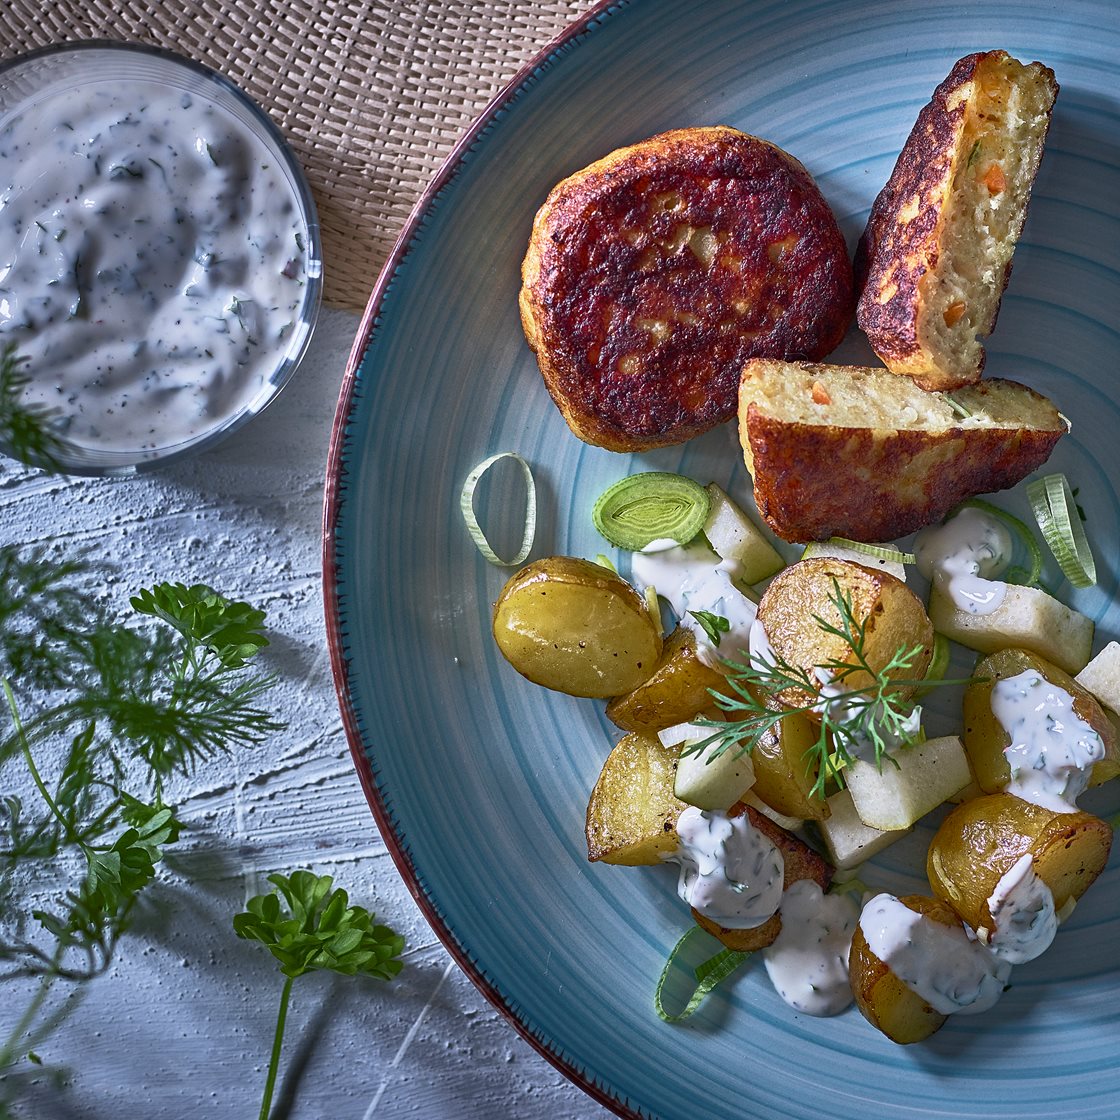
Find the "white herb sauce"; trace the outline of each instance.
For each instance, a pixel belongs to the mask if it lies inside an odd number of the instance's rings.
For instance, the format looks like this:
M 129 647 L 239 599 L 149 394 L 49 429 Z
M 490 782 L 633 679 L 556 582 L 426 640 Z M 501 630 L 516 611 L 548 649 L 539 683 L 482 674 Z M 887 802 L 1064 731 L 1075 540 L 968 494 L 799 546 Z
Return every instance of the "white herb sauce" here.
M 926 528 L 919 533 L 914 544 L 918 569 L 950 598 L 957 609 L 979 615 L 991 613 L 1002 603 L 1008 585 L 995 579 L 1008 567 L 1012 551 L 1012 541 L 1008 529 L 996 519 L 973 507 L 966 507 L 943 525 Z
M 680 813 L 676 827 L 680 847 L 664 859 L 681 864 L 677 892 L 685 902 L 707 918 L 728 929 L 754 928 L 764 923 L 777 911 L 782 899 L 784 860 L 779 850 L 766 836 L 752 825 L 746 813 L 731 818 L 723 811 L 705 811 L 691 806 Z
M 963 925 L 948 926 L 917 913 L 891 894 L 878 894 L 865 905 L 858 923 L 870 950 L 909 988 L 941 1014 L 979 1013 L 992 1007 L 1001 996 L 1010 975 L 1011 966 L 979 942 L 970 938 Z
M 751 629 L 757 614 L 757 606 L 733 582 L 736 565 L 721 561 L 703 542 L 692 542 L 686 546 L 665 547 L 669 542 L 659 540 L 632 555 L 632 576 L 639 588 L 652 587 L 669 602 L 679 625 L 692 631 L 695 637 L 698 660 L 719 670 L 721 660 L 746 661 Z M 693 612 L 704 612 L 727 621 L 729 629 L 719 634 L 719 645 L 715 644 Z
M 51 94 L 9 117 L 0 131 L 0 339 L 14 342 L 29 360 L 27 401 L 60 409 L 61 432 L 73 445 L 100 450 L 146 450 L 187 441 L 238 411 L 257 395 L 286 348 L 303 300 L 307 228 L 288 180 L 276 157 L 231 114 L 202 96 L 146 81 L 118 79 L 73 93 Z
M 1004 750 L 1012 774 L 1007 791 L 1025 800 L 1057 812 L 1077 812 L 1076 799 L 1088 785 L 1092 765 L 1105 757 L 1105 747 L 1099 735 L 1073 708 L 1073 697 L 1064 689 L 1051 683 L 1034 670 L 1027 670 L 1015 676 L 997 681 L 991 690 L 991 711 L 1012 740 Z
M 762 951 L 767 972 L 778 994 L 794 1009 L 815 1016 L 839 1015 L 853 1000 L 848 969 L 849 950 L 858 918 L 858 907 L 848 894 L 825 894 L 816 882 L 798 879 L 783 893 L 780 909 L 782 924 L 778 938 Z
M 1000 880 L 987 902 L 994 929 L 977 931 L 996 955 L 1011 964 L 1023 963 L 1034 959 L 1048 948 L 1056 935 L 1058 925 L 1053 894 L 1047 886 L 1034 872 L 1032 855 L 1026 853 Z

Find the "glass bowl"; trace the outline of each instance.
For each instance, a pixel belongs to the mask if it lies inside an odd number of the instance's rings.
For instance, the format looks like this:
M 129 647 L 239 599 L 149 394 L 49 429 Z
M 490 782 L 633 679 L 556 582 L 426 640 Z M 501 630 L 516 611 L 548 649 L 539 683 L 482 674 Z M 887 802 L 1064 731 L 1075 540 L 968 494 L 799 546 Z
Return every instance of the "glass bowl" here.
M 265 168 L 291 196 L 278 199 L 295 227 L 293 260 L 279 273 L 303 287 L 286 294 L 283 329 L 257 330 L 266 342 L 252 338 L 254 326 L 263 326 L 263 318 L 250 318 L 248 328 L 240 311 L 247 306 L 234 295 L 225 310 L 232 312 L 246 341 L 245 354 L 252 348 L 253 373 L 239 389 L 233 381 L 248 364 L 226 357 L 235 366 L 233 374 L 196 372 L 189 362 L 172 362 L 179 384 L 145 398 L 138 395 L 143 387 L 110 368 L 137 406 L 129 416 L 131 420 L 149 401 L 166 399 L 168 393 L 186 392 L 175 401 L 190 401 L 191 421 L 189 427 L 158 418 L 147 428 L 143 439 L 123 434 L 121 400 L 101 412 L 106 382 L 83 351 L 67 375 L 71 379 L 64 391 L 60 377 L 49 360 L 32 361 L 22 367 L 30 399 L 47 408 L 55 398 L 66 402 L 55 409 L 51 425 L 61 442 L 52 451 L 53 465 L 66 473 L 89 475 L 128 475 L 206 450 L 238 430 L 275 398 L 294 373 L 307 348 L 321 302 L 322 282 L 322 246 L 316 209 L 302 169 L 281 134 L 268 115 L 231 81 L 206 67 L 168 51 L 146 46 L 105 41 L 91 41 L 48 48 L 18 57 L 0 66 L 0 139 L 15 145 L 16 129 L 32 127 L 35 112 L 44 112 L 64 96 L 67 105 L 84 106 L 116 96 L 113 91 L 154 89 L 171 104 L 174 99 L 185 116 L 195 112 L 210 113 L 226 129 L 238 159 L 222 170 L 223 182 L 239 184 L 238 202 L 225 202 L 234 196 L 218 191 L 213 195 L 216 211 L 229 215 L 229 240 L 219 244 L 236 247 L 247 234 L 251 220 L 249 211 L 235 212 L 248 192 L 257 191 L 261 198 L 274 198 L 272 188 L 262 192 L 259 180 L 249 180 L 249 156 L 264 152 L 271 162 L 252 166 L 253 176 Z M 29 310 L 22 322 L 9 312 L 3 287 L 9 264 L 16 276 L 16 246 L 0 244 L 0 345 L 14 342 L 18 350 L 46 338 Z M 121 318 L 121 327 L 103 327 L 108 320 L 86 310 L 84 318 L 94 320 L 98 329 L 109 331 L 109 343 L 138 348 L 146 330 L 154 330 L 155 312 Z M 33 131 L 25 160 L 6 158 L 4 164 L 17 169 L 10 177 L 18 189 L 31 190 L 20 183 L 18 167 L 26 167 L 30 178 L 32 162 L 46 145 Z M 217 170 L 219 163 L 207 142 L 196 139 L 187 154 L 197 163 L 208 153 Z M 76 263 L 73 284 L 77 295 L 68 315 L 42 319 L 47 325 L 78 316 L 73 312 L 82 299 Z M 46 243 L 46 252 L 63 252 L 48 238 L 50 218 L 43 214 L 44 222 L 34 222 L 43 233 L 30 232 Z M 203 316 L 200 303 L 193 304 L 201 339 L 213 317 Z M 19 456 L 20 447 L 0 430 L 0 450 Z M 183 269 L 212 268 L 196 251 L 193 264 L 183 258 Z M 200 341 L 191 354 L 201 362 L 200 352 L 212 357 L 211 346 Z M 213 298 L 222 298 L 218 283 L 207 271 L 203 277 L 205 285 L 214 285 Z M 39 289 L 19 281 L 9 290 L 33 294 Z M 96 265 L 86 267 L 98 280 L 113 273 Z M 238 264 L 243 278 L 255 273 L 246 256 L 244 264 Z M 280 240 L 279 231 L 269 241 L 272 263 Z M 220 332 L 229 335 L 238 329 L 230 318 Z M 73 427 L 88 424 L 90 434 L 72 435 Z M 94 132 L 78 123 L 77 134 L 81 139 Z M 176 270 L 181 264 L 172 249 L 167 256 Z M 10 191 L 0 195 L 0 210 L 11 199 Z M 104 187 L 102 180 L 95 180 L 89 195 Z M 181 297 L 194 296 L 190 284 L 185 284 Z M 96 207 L 97 202 L 82 198 L 84 207 Z M 187 206 L 203 196 L 196 190 Z M 193 221 L 196 216 L 189 208 L 186 216 Z M 277 308 L 262 309 L 260 317 Z M 163 169 L 155 159 L 145 161 Z M 35 306 L 28 297 L 23 306 Z M 172 351 L 180 344 L 176 335 Z M 225 383 L 220 393 L 214 386 Z M 136 272 L 143 280 L 148 273 Z M 221 397 L 221 408 L 213 403 Z M 176 222 L 180 215 L 172 209 Z M 191 165 L 183 164 L 192 175 Z

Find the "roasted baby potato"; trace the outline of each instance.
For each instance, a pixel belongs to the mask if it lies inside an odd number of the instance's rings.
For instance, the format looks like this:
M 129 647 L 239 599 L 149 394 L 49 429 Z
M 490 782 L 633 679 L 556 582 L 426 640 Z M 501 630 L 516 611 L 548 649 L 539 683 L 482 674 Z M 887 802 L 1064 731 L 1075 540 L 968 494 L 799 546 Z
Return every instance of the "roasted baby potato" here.
M 793 818 L 821 820 L 829 816 L 828 802 L 822 797 L 811 795 L 817 776 L 817 765 L 808 763 L 807 752 L 817 742 L 819 730 L 806 714 L 791 712 L 759 738 L 750 754 L 756 778 L 751 792 L 779 814 Z
M 662 647 L 659 619 L 655 621 L 637 591 L 609 569 L 579 558 L 557 556 L 536 561 L 519 570 L 506 584 L 494 608 L 493 635 L 503 656 L 526 678 L 545 687 L 575 696 L 605 698 L 631 692 L 654 672 Z
M 933 629 L 920 600 L 903 582 L 887 573 L 835 558 L 826 557 L 801 561 L 783 570 L 769 585 L 759 605 L 758 616 L 774 653 L 811 674 L 814 668 L 833 660 L 854 663 L 853 649 L 845 639 L 822 630 L 814 615 L 834 626 L 841 626 L 842 617 L 835 601 L 838 592 L 850 601 L 854 619 L 865 627 L 864 656 L 873 670 L 883 669 L 900 649 L 919 648 L 909 668 L 892 671 L 895 678 L 922 679 L 933 652 Z M 804 690 L 787 689 L 777 698 L 788 707 L 801 707 L 816 700 Z M 844 685 L 854 689 L 873 683 L 867 673 L 859 670 L 844 678 Z
M 1046 461 L 1068 424 L 1049 400 L 1021 384 L 992 378 L 954 392 L 952 405 L 945 394 L 923 392 L 911 380 L 882 369 L 754 360 L 746 364 L 740 384 L 739 411 L 740 438 L 759 513 L 780 538 L 796 542 L 823 540 L 835 535 L 866 542 L 890 541 L 939 520 L 962 501 L 977 494 L 1009 488 Z
M 657 738 L 639 734 L 630 734 L 621 739 L 607 758 L 590 798 L 586 818 L 586 835 L 589 860 L 624 865 L 654 865 L 679 845 L 674 823 L 686 805 L 674 796 L 674 783 L 679 750 L 664 747 Z
M 1086 812 L 1057 812 L 1026 802 L 1006 792 L 978 797 L 957 807 L 945 818 L 931 842 L 927 859 L 927 874 L 935 895 L 949 904 L 964 921 L 976 931 L 994 925 L 987 904 L 1001 877 L 1025 855 L 1032 855 L 1034 873 L 1050 888 L 1058 911 L 1071 899 L 1078 899 L 1103 870 L 1110 853 L 1113 832 L 1107 823 Z
M 978 680 L 966 688 L 963 701 L 964 743 L 976 781 L 983 791 L 993 793 L 1004 789 L 1012 778 L 1004 751 L 1011 743 L 1011 738 L 992 712 L 991 695 L 995 682 L 1032 670 L 1073 696 L 1073 710 L 1098 733 L 1104 745 L 1105 757 L 1093 765 L 1090 785 L 1098 785 L 1120 774 L 1120 757 L 1115 728 L 1096 698 L 1060 668 L 1034 653 L 1020 649 L 1005 649 L 992 654 L 978 662 L 973 675 Z
M 709 690 L 726 688 L 726 677 L 703 663 L 697 658 L 695 637 L 691 630 L 679 626 L 665 640 L 661 657 L 651 676 L 626 695 L 616 697 L 606 706 L 606 715 L 623 730 L 654 734 L 659 730 L 692 720 L 698 714 L 713 707 L 714 702 Z
M 922 1041 L 940 1029 L 947 1017 L 936 1010 L 898 978 L 870 949 L 861 929 L 857 924 L 849 956 L 849 976 L 856 1003 L 865 1018 L 895 1043 L 906 1044 Z M 910 895 L 899 900 L 911 909 L 947 926 L 960 926 L 960 919 L 951 907 L 939 899 Z
M 782 854 L 784 863 L 783 890 L 799 879 L 812 879 L 825 891 L 830 886 L 833 870 L 825 859 L 803 842 L 749 806 L 739 805 L 728 812 L 731 817 L 745 810 L 752 825 L 770 839 Z M 692 916 L 699 925 L 729 948 L 740 951 L 755 951 L 773 943 L 781 929 L 781 917 L 777 913 L 760 926 L 750 929 L 726 929 L 692 908 Z

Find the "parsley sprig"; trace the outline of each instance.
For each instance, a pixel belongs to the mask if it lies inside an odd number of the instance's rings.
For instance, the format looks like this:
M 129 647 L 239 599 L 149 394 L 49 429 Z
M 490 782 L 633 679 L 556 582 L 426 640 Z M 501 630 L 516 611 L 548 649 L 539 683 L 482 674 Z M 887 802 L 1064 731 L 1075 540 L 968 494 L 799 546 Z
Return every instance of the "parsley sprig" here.
M 319 876 L 301 869 L 290 876 L 275 874 L 268 877 L 275 890 L 249 899 L 245 911 L 233 917 L 234 930 L 239 937 L 263 943 L 276 959 L 285 977 L 259 1120 L 267 1120 L 275 1085 L 293 980 L 311 971 L 324 970 L 349 976 L 363 975 L 389 981 L 399 973 L 404 940 L 389 927 L 375 923 L 373 914 L 360 906 L 351 906 L 345 889 L 335 888 L 331 876 Z
M 747 754 L 792 713 L 807 713 L 820 723 L 817 739 L 806 752 L 806 769 L 818 771 L 811 795 L 822 796 L 830 780 L 843 784 L 841 773 L 845 766 L 870 753 L 879 767 L 893 750 L 920 742 L 919 710 L 910 699 L 914 688 L 967 683 L 955 680 L 931 681 L 911 676 L 924 646 L 901 647 L 880 667 L 867 659 L 867 620 L 856 618 L 851 595 L 834 579 L 830 600 L 839 618 L 836 623 L 814 614 L 811 619 L 825 634 L 840 638 L 850 655 L 828 659 L 813 667 L 794 665 L 781 655 L 751 656 L 748 663 L 724 661 L 731 696 L 712 690 L 717 707 L 735 717 L 724 722 L 702 719 L 696 721 L 714 731 L 709 737 L 687 746 L 684 753 L 708 753 L 714 759 L 729 750 Z
M 275 678 L 252 667 L 251 658 L 265 645 L 262 612 L 200 586 L 163 583 L 141 591 L 131 603 L 143 621 L 124 626 L 89 585 L 89 569 L 84 558 L 60 558 L 49 548 L 0 547 L 0 790 L 29 785 L 17 768 L 32 780 L 32 794 L 0 796 L 0 979 L 37 978 L 40 982 L 29 1007 L 0 1047 L 0 1071 L 31 1050 L 55 1019 L 37 1020 L 53 983 L 89 981 L 106 970 L 144 892 L 155 877 L 165 848 L 175 843 L 182 827 L 162 793 L 170 775 L 190 773 L 201 760 L 260 741 L 282 726 L 260 702 Z

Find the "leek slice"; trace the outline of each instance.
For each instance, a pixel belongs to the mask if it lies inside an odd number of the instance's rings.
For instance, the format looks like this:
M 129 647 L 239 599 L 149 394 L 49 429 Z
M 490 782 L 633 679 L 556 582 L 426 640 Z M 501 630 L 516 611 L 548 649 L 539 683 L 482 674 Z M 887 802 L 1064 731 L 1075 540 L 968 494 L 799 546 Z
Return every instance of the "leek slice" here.
M 1031 482 L 1025 490 L 1042 534 L 1065 576 L 1075 588 L 1085 588 L 1097 583 L 1097 575 L 1095 562 L 1068 480 L 1064 474 L 1054 474 Z
M 672 539 L 682 546 L 692 540 L 703 528 L 709 512 L 710 498 L 705 488 L 690 478 L 667 472 L 644 472 L 621 479 L 606 490 L 597 500 L 592 511 L 592 520 L 599 533 L 617 547 L 632 551 L 640 551 L 655 541 Z
M 496 566 L 514 567 L 524 562 L 529 555 L 535 535 L 537 515 L 537 504 L 535 482 L 529 464 L 516 452 L 502 452 L 491 456 L 479 463 L 468 475 L 460 494 L 460 509 L 472 540 L 485 559 Z M 474 508 L 474 497 L 478 484 L 487 471 L 498 462 L 505 459 L 512 459 L 521 467 L 526 486 L 525 526 L 521 545 L 516 555 L 511 560 L 504 560 L 495 553 L 477 518 Z
M 833 537 L 825 542 L 825 546 L 833 545 L 865 554 L 874 558 L 902 564 L 916 564 L 916 558 L 913 554 L 904 552 L 892 546 L 884 546 L 856 541 L 841 537 Z
M 671 951 L 657 984 L 654 1000 L 656 1012 L 664 1022 L 675 1023 L 688 1018 L 697 1010 L 708 994 L 735 972 L 752 953 L 725 948 L 695 968 L 693 974 L 696 980 L 696 986 L 689 999 L 681 1011 L 673 1013 L 666 1010 L 664 1003 L 664 989 L 677 956 L 683 951 L 687 943 L 697 934 L 708 936 L 699 926 L 695 925 L 685 932 Z

